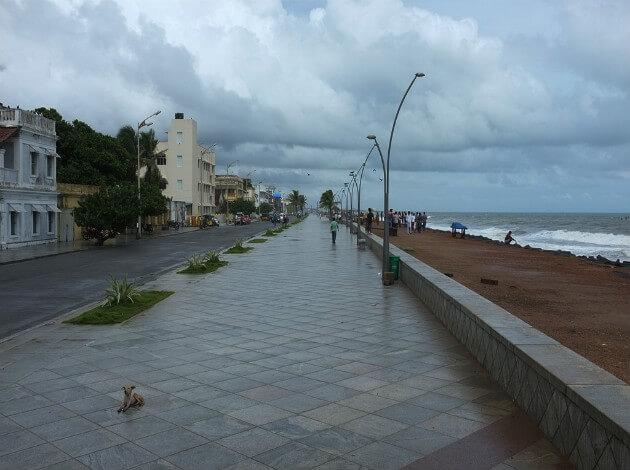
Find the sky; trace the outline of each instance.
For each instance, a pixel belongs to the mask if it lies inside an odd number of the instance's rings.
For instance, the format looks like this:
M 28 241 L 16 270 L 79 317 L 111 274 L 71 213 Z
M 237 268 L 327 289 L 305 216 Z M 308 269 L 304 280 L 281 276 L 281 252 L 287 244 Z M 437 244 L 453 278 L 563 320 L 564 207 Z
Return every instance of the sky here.
M 433 211 L 582 212 L 630 212 L 630 3 L 626 0 L 428 0 L 145 0 L 1 0 L 0 5 L 0 102 L 21 108 L 54 107 L 68 120 L 81 119 L 100 131 L 114 134 L 121 125 L 136 122 L 158 109 L 163 113 L 153 122 L 157 134 L 162 137 L 176 111 L 197 119 L 200 144 L 217 143 L 217 173 L 224 172 L 225 164 L 238 159 L 237 172 L 285 191 L 298 188 L 314 204 L 325 189 L 338 190 L 361 165 L 372 145 L 365 136 L 375 133 L 385 154 L 396 109 L 415 72 L 427 74 L 414 83 L 398 118 L 390 155 L 390 201 L 393 208 Z M 382 208 L 382 171 L 378 153 L 371 153 L 362 182 L 362 207 Z

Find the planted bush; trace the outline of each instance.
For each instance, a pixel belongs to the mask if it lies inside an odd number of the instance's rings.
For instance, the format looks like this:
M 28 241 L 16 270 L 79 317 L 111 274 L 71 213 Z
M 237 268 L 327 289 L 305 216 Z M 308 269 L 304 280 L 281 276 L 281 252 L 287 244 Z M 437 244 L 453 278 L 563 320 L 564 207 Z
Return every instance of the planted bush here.
M 204 274 L 216 271 L 221 267 L 226 266 L 228 262 L 220 259 L 219 254 L 213 251 L 211 251 L 203 255 L 194 255 L 188 259 L 186 267 L 177 272 L 181 274 Z
M 237 239 L 232 247 L 227 250 L 226 253 L 231 254 L 239 254 L 246 253 L 252 250 L 254 248 L 252 247 L 247 247 L 243 246 L 243 240 L 241 239 Z
M 268 240 L 264 238 L 257 238 L 249 240 L 249 243 L 264 243 Z
M 106 305 L 112 306 L 127 303 L 134 303 L 134 301 L 140 294 L 140 293 L 135 283 L 128 281 L 126 276 L 122 281 L 112 277 L 110 281 L 110 286 L 105 291 Z

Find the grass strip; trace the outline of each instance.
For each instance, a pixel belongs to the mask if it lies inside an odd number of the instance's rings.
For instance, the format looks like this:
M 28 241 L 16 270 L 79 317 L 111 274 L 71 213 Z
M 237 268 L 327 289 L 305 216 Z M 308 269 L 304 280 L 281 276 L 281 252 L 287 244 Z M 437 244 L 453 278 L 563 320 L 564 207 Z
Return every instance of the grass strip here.
M 268 240 L 264 238 L 257 238 L 255 239 L 249 240 L 249 243 L 264 243 Z
M 241 254 L 246 253 L 254 249 L 252 248 L 254 247 L 234 246 L 230 248 L 224 253 L 231 254 Z
M 116 305 L 100 305 L 71 319 L 64 321 L 64 323 L 83 325 L 97 325 L 114 324 L 122 322 L 146 310 L 174 293 L 173 291 L 140 291 L 140 295 L 135 299 L 133 303 L 129 302 Z
M 222 260 L 218 260 L 220 261 L 206 263 L 201 266 L 197 267 L 188 267 L 176 272 L 179 274 L 206 274 L 211 273 L 224 266 L 229 265 L 228 261 Z

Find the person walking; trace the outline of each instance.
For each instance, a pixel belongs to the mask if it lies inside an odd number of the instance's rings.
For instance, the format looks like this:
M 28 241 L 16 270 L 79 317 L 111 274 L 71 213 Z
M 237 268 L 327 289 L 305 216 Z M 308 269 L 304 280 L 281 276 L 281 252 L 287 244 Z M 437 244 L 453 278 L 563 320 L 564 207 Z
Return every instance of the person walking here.
M 369 208 L 366 217 L 366 231 L 369 233 L 371 233 L 372 229 L 372 224 L 374 219 L 374 215 L 371 208 Z
M 336 242 L 336 237 L 338 229 L 338 224 L 336 220 L 334 219 L 333 219 L 330 224 L 330 228 L 332 239 L 332 243 L 335 244 Z
M 415 215 L 415 219 L 416 231 L 419 233 L 421 233 L 422 229 L 422 217 L 420 212 L 417 212 Z
M 426 212 L 423 212 L 422 217 L 422 230 L 426 230 L 427 218 Z
M 408 212 L 406 216 L 407 234 L 409 235 L 413 233 L 413 225 L 415 218 L 412 212 Z

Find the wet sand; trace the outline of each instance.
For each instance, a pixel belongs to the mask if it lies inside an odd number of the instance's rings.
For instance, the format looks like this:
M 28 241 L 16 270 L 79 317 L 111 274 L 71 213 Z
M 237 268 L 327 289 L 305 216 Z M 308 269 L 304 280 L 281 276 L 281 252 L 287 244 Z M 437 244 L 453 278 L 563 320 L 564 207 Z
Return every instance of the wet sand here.
M 399 236 L 390 238 L 390 242 L 431 266 L 443 272 L 453 273 L 454 279 L 504 308 L 513 314 L 627 382 L 630 382 L 630 269 L 613 267 L 558 254 L 493 243 L 485 240 L 452 238 L 450 233 L 431 230 L 409 236 L 398 230 Z M 481 277 L 498 280 L 498 285 L 487 285 L 480 282 Z M 382 230 L 375 229 L 374 233 L 382 237 Z

